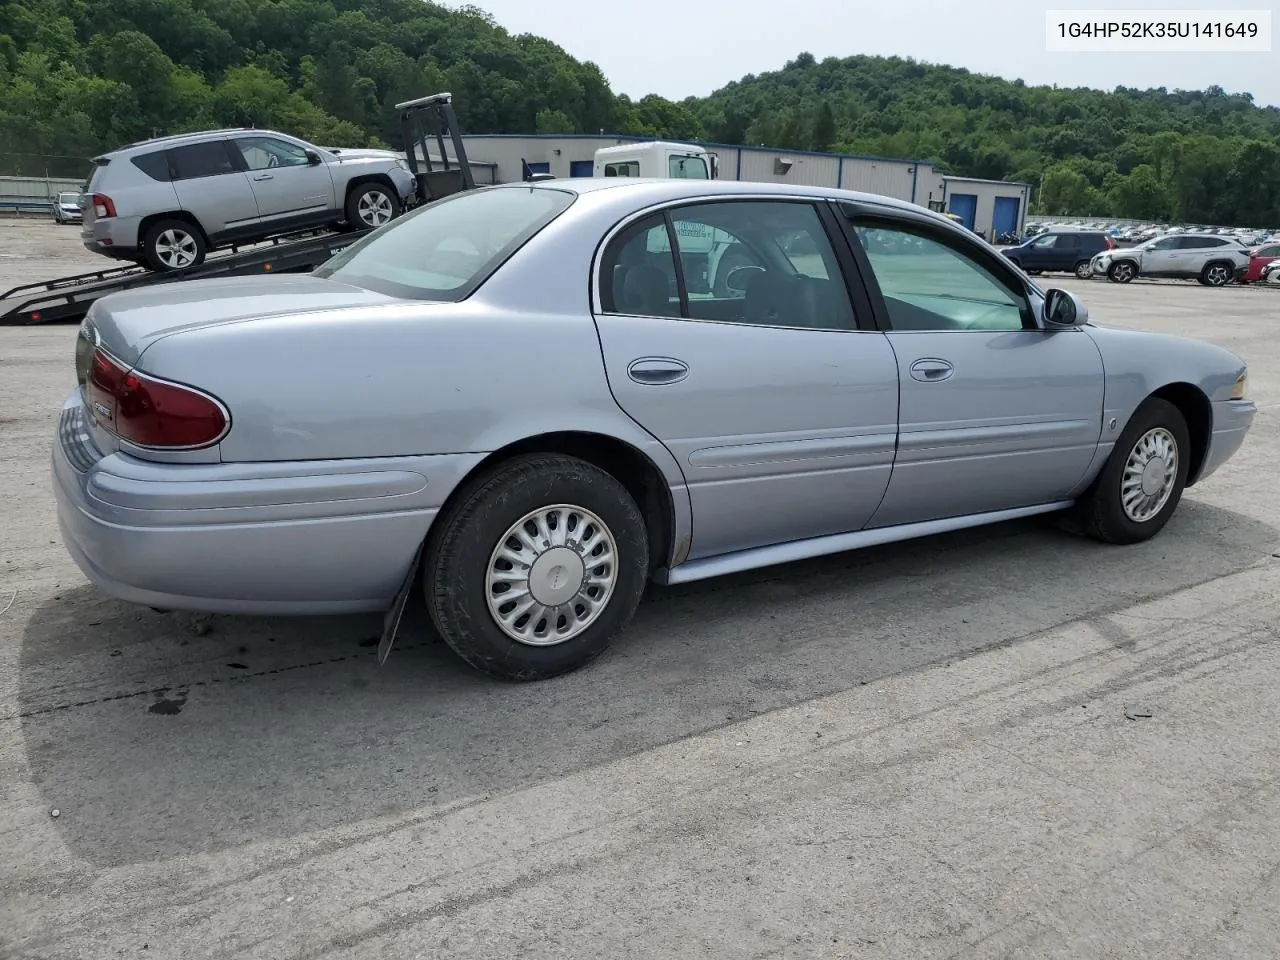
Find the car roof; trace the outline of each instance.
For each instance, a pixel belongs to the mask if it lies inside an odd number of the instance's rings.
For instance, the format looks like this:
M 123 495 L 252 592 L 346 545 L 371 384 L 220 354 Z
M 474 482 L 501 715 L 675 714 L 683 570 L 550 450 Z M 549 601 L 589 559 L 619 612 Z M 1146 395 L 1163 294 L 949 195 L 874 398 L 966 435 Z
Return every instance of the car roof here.
M 585 196 L 606 191 L 625 190 L 637 194 L 637 201 L 659 203 L 684 199 L 705 199 L 709 197 L 762 196 L 821 198 L 869 204 L 896 209 L 916 215 L 929 217 L 954 228 L 955 224 L 944 216 L 921 205 L 889 196 L 830 187 L 750 181 L 685 179 L 676 178 L 582 177 L 509 183 L 487 186 L 483 189 L 529 188 L 566 191 Z
M 213 139 L 223 138 L 231 135 L 250 134 L 269 136 L 288 136 L 269 129 L 239 127 L 190 132 L 154 138 L 125 145 L 100 155 L 100 158 L 110 158 L 138 151 L 187 145 Z

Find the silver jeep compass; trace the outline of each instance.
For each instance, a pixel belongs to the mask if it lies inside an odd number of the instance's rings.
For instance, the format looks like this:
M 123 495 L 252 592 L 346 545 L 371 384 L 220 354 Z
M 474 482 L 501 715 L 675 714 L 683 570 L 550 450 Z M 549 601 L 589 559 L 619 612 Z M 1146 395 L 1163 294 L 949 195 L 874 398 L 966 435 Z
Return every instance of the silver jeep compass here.
M 253 242 L 307 228 L 346 226 L 357 229 L 380 226 L 399 214 L 414 193 L 414 179 L 404 158 L 389 152 L 328 150 L 278 132 L 258 129 L 228 129 L 166 137 L 133 144 L 95 158 L 84 196 L 82 238 L 86 249 L 111 257 L 143 263 L 158 271 L 183 269 L 201 263 L 209 250 L 233 244 Z

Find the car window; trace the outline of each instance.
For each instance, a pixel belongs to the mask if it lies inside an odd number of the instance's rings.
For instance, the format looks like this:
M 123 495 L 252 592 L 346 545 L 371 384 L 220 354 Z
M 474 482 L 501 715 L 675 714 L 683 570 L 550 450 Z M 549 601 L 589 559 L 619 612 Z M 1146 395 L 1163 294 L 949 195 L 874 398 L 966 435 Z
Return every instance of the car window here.
M 432 202 L 394 220 L 336 254 L 314 272 L 315 276 L 331 278 L 399 298 L 452 301 L 464 299 L 526 242 L 572 204 L 575 195 L 559 189 L 519 187 L 490 187 L 460 193 Z
M 854 229 L 870 263 L 888 310 L 890 323 L 895 330 L 936 331 L 998 331 L 1023 329 L 1027 298 L 976 259 L 925 234 L 897 228 L 856 225 Z
M 171 148 L 168 152 L 170 166 L 174 180 L 193 179 L 232 173 L 236 172 L 224 141 L 210 141 L 179 147 Z
M 243 156 L 249 170 L 261 170 L 279 167 L 304 166 L 309 164 L 304 147 L 276 138 L 259 136 L 251 137 L 237 138 L 235 142 Z
M 78 203 L 80 194 L 77 192 L 63 192 L 58 195 L 58 202 L 62 204 L 67 204 Z
M 855 316 L 834 251 L 816 208 L 808 203 L 769 201 L 704 202 L 670 210 L 668 222 L 657 215 L 638 221 L 614 239 L 602 258 L 601 283 L 603 312 L 827 330 L 855 330 Z M 677 248 L 673 257 L 670 238 L 673 231 Z
M 669 159 L 669 176 L 673 178 L 694 179 L 709 179 L 706 161 L 701 157 L 671 155 Z
M 153 152 L 141 154 L 132 158 L 132 164 L 154 180 L 165 182 L 171 179 L 169 152 L 164 150 L 159 150 Z
M 605 164 L 604 175 L 607 177 L 639 177 L 639 161 L 619 161 Z
M 643 316 L 672 317 L 683 316 L 675 262 L 665 218 L 660 214 L 644 218 L 630 225 L 612 240 L 601 261 L 601 304 L 604 313 Z
M 1042 236 L 1033 242 L 1032 246 L 1038 249 L 1047 249 L 1055 247 L 1059 243 L 1060 235 L 1054 234 L 1047 234 Z
M 1149 249 L 1154 250 L 1169 250 L 1177 246 L 1179 238 L 1173 237 L 1167 237 L 1154 242 L 1150 245 Z
M 1269 246 L 1261 248 L 1257 251 L 1256 256 L 1263 257 L 1276 257 L 1280 256 L 1280 246 Z

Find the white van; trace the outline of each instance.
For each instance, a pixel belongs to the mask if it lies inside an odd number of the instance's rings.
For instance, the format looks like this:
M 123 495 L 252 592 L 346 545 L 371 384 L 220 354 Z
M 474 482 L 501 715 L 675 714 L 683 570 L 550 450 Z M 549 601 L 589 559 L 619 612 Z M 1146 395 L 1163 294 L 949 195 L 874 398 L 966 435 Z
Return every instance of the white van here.
M 597 177 L 614 177 L 618 176 L 656 178 L 716 179 L 718 172 L 716 155 L 696 146 L 673 142 L 651 141 L 600 148 L 595 152 L 593 174 Z

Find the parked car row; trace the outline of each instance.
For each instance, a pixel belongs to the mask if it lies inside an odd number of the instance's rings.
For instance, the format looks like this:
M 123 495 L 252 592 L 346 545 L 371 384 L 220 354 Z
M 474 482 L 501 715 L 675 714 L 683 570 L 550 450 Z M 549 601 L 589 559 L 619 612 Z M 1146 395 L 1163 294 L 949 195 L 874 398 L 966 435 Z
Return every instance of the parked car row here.
M 109 257 L 142 263 L 157 271 L 179 270 L 200 264 L 211 250 L 239 243 L 251 243 L 311 227 L 375 228 L 396 217 L 415 194 L 415 181 L 404 158 L 387 151 L 326 149 L 285 134 L 263 129 L 225 129 L 165 137 L 132 144 L 93 159 L 93 168 L 76 207 L 83 218 L 81 237 L 86 249 Z
M 1043 233 L 1019 245 L 1004 249 L 1003 255 L 1031 275 L 1047 272 L 1071 272 L 1081 279 L 1103 277 L 1115 283 L 1128 283 L 1140 277 L 1195 280 L 1207 286 L 1222 286 L 1232 282 L 1251 283 L 1262 282 L 1266 268 L 1280 257 L 1280 240 L 1251 248 L 1234 236 L 1207 233 L 1187 232 L 1162 235 L 1134 246 L 1122 247 L 1106 231 L 1065 229 Z
M 1142 244 L 1166 235 L 1191 233 L 1203 235 L 1214 235 L 1237 239 L 1249 246 L 1255 246 L 1274 241 L 1280 241 L 1280 227 L 1265 230 L 1255 228 L 1194 225 L 1175 225 L 1150 223 L 1121 225 L 1107 222 L 1068 219 L 1052 223 L 1033 222 L 1026 225 L 1026 237 L 1030 238 L 1044 233 L 1068 231 L 1100 231 L 1108 234 L 1120 245 Z

